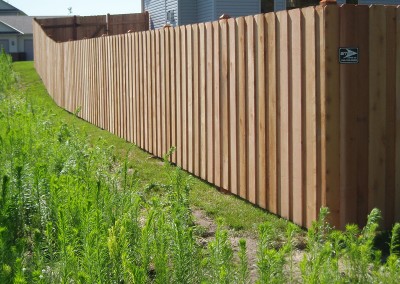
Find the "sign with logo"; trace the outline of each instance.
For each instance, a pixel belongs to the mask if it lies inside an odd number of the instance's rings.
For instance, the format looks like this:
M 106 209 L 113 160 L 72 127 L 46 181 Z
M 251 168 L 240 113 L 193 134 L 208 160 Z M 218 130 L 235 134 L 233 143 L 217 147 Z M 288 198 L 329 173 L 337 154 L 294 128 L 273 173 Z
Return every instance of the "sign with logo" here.
M 339 63 L 342 64 L 355 64 L 359 63 L 359 52 L 358 48 L 349 48 L 345 47 L 347 48 L 339 48 Z

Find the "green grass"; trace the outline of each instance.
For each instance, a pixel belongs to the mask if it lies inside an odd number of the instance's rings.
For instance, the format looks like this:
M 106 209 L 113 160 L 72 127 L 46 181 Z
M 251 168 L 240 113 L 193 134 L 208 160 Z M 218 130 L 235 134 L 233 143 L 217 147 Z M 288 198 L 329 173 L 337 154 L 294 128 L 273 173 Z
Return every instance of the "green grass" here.
M 304 241 L 308 244 L 300 261 L 295 261 L 297 236 L 304 234 L 298 227 L 263 211 L 237 198 L 219 193 L 212 187 L 166 162 L 162 163 L 136 147 L 83 121 L 55 106 L 32 68 L 32 63 L 17 63 L 12 71 L 10 57 L 0 54 L 0 186 L 0 283 L 244 283 L 398 283 L 400 278 L 400 224 L 395 225 L 390 236 L 388 258 L 383 262 L 381 252 L 374 247 L 381 213 L 375 209 L 369 214 L 367 226 L 360 230 L 356 225 L 348 225 L 345 232 L 334 231 L 326 221 L 328 209 L 322 207 L 319 218 L 308 231 Z M 200 246 L 191 210 L 193 206 L 200 207 L 218 220 L 215 236 L 206 246 Z M 256 263 L 257 275 L 250 279 L 249 262 L 245 240 L 240 240 L 238 250 L 233 249 L 228 228 L 233 228 L 238 235 L 259 233 Z
M 46 109 L 50 109 L 56 114 L 56 118 L 63 121 L 68 125 L 73 126 L 86 133 L 90 142 L 96 141 L 100 137 L 104 138 L 111 145 L 113 145 L 116 150 L 115 154 L 119 160 L 124 160 L 129 152 L 129 157 L 128 166 L 139 170 L 139 177 L 143 184 L 162 183 L 167 179 L 169 169 L 162 166 L 161 160 L 152 158 L 152 156 L 134 145 L 104 130 L 98 128 L 74 116 L 57 106 L 48 94 L 39 77 L 34 69 L 32 62 L 20 62 L 14 64 L 14 70 L 20 75 L 22 84 L 30 98 L 36 103 Z M 209 215 L 214 218 L 223 218 L 227 226 L 236 230 L 242 230 L 251 234 L 255 234 L 259 225 L 267 221 L 273 222 L 277 229 L 284 233 L 287 225 L 287 221 L 254 206 L 236 197 L 220 193 L 216 188 L 205 182 L 193 177 L 190 182 L 191 186 L 190 201 L 192 205 L 204 210 Z M 192 175 L 188 174 L 184 175 L 188 177 Z

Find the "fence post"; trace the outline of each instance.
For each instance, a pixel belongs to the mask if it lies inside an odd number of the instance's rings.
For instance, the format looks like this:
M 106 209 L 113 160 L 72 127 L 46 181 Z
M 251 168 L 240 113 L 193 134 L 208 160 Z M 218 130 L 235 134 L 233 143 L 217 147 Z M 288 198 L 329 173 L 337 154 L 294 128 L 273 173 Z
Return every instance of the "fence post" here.
M 335 0 L 321 0 L 320 3 L 320 5 L 324 6 L 327 5 L 337 4 L 337 1 Z
M 109 35 L 109 20 L 110 16 L 109 12 L 106 16 L 106 35 Z
M 232 18 L 227 14 L 222 14 L 219 18 L 219 20 L 226 20 Z
M 73 39 L 76 40 L 77 40 L 77 18 L 76 14 L 73 18 Z

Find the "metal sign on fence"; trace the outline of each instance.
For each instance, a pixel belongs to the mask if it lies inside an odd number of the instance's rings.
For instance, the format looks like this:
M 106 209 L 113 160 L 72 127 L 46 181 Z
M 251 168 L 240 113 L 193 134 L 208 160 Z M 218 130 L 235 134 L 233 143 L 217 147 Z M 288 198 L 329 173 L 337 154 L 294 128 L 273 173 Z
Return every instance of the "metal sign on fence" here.
M 339 48 L 339 62 L 342 64 L 354 64 L 359 63 L 359 52 L 358 48 L 352 48 L 346 47 L 344 48 Z

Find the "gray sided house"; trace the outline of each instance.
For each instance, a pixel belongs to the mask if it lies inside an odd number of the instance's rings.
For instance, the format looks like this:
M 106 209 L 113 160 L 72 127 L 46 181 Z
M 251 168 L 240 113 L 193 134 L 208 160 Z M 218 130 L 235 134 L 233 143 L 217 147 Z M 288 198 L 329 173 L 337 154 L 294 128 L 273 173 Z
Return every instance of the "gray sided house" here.
M 12 55 L 14 60 L 28 59 L 33 60 L 33 42 L 32 21 L 33 17 L 29 17 L 23 12 L 15 7 L 4 1 L 0 0 L 0 50 L 3 49 L 8 53 Z
M 14 60 L 33 60 L 33 30 L 32 25 L 33 17 L 27 16 L 0 16 L 0 48 L 4 48 L 5 52 L 11 54 Z
M 275 5 L 274 10 L 276 11 L 301 7 L 312 5 L 317 5 L 321 1 L 317 0 L 260 0 L 263 1 L 275 1 Z M 400 0 L 337 0 L 338 5 L 339 4 L 352 4 L 369 5 L 373 4 L 380 5 L 398 5 L 400 4 Z
M 183 25 L 217 20 L 223 14 L 227 14 L 233 17 L 251 15 L 273 11 L 277 11 L 319 4 L 319 0 L 142 0 L 142 10 L 150 13 L 150 29 L 162 28 L 166 24 L 170 24 L 174 26 L 179 25 Z M 400 0 L 337 0 L 338 4 L 364 4 L 368 5 L 373 4 L 400 5 Z
M 227 14 L 233 17 L 243 16 L 255 14 L 259 14 L 261 11 L 261 0 L 144 0 L 144 10 L 149 12 L 150 16 L 150 27 L 153 29 L 161 28 L 167 23 L 174 26 L 179 25 L 183 25 L 204 22 L 213 21 L 219 18 L 223 14 Z

